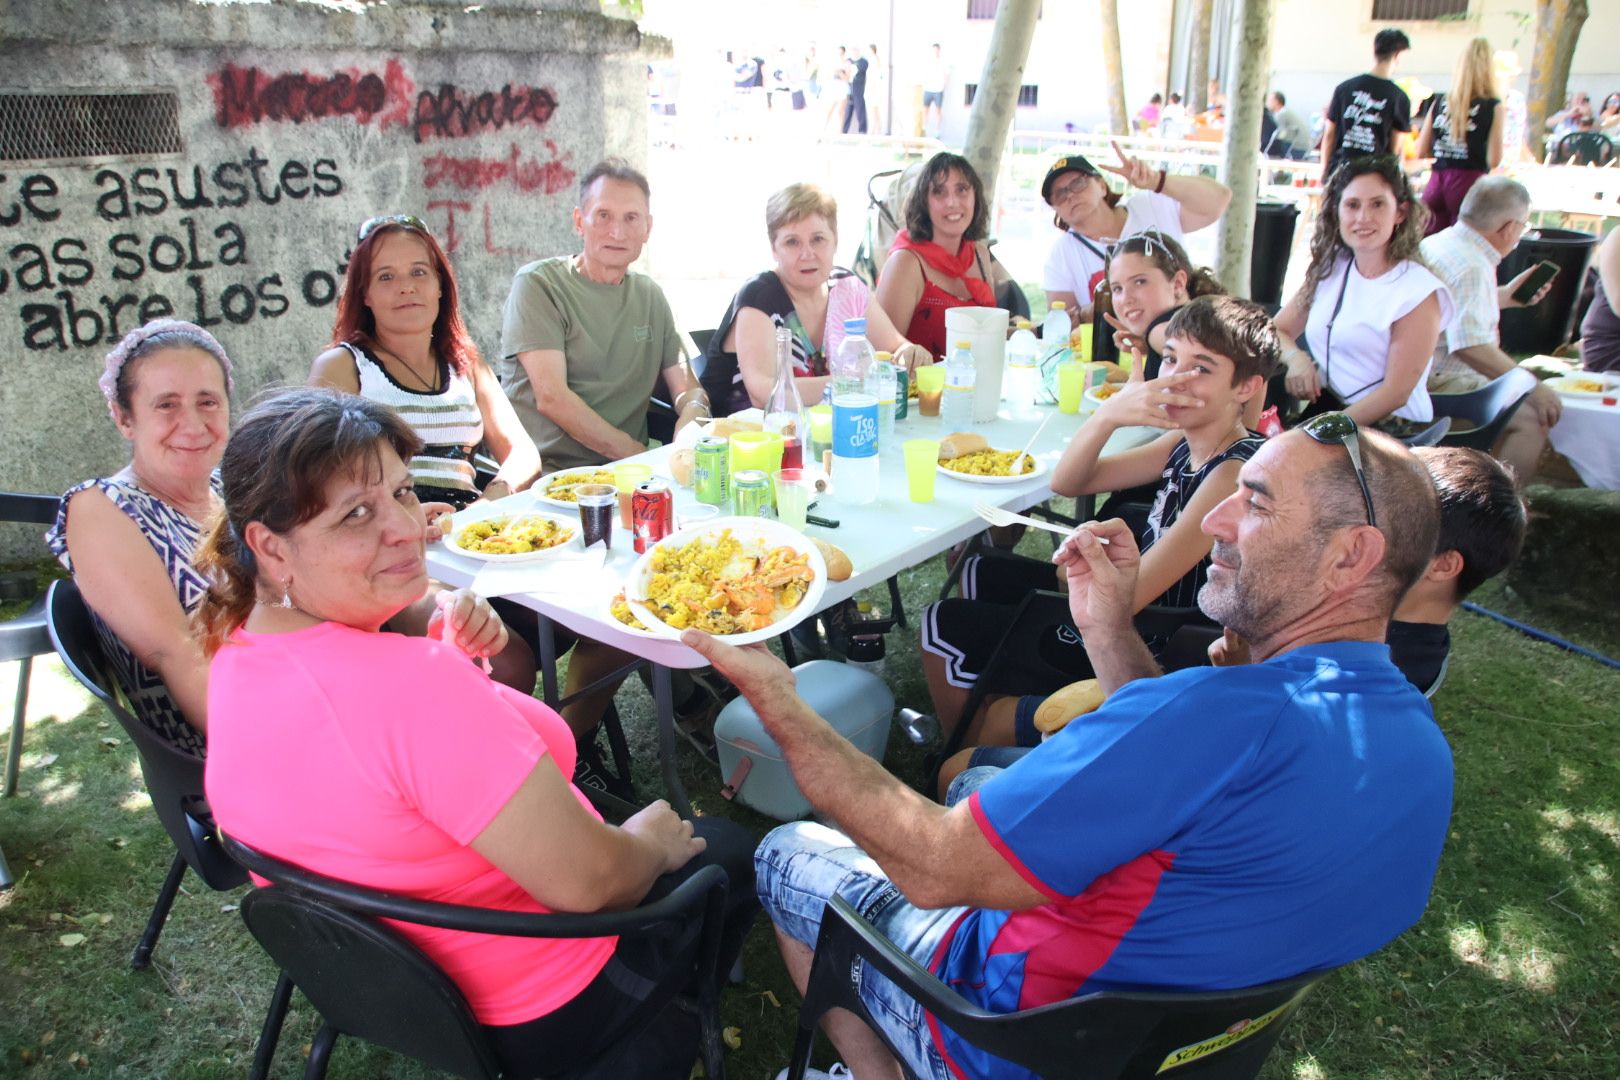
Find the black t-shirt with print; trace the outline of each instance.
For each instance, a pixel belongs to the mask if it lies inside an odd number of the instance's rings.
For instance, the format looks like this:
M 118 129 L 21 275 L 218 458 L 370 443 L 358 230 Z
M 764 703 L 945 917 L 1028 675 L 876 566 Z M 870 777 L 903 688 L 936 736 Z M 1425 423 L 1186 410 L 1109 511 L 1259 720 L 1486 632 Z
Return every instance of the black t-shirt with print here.
M 1407 94 L 1392 81 L 1370 74 L 1363 74 L 1344 81 L 1335 89 L 1327 116 L 1335 125 L 1335 145 L 1331 154 L 1330 171 L 1349 158 L 1389 152 L 1391 133 L 1409 131 L 1411 127 L 1411 105 Z
M 1495 98 L 1476 98 L 1471 104 L 1464 144 L 1460 146 L 1452 136 L 1448 95 L 1436 95 L 1433 152 L 1436 170 L 1463 169 L 1481 172 L 1489 171 L 1489 135 L 1499 101 Z

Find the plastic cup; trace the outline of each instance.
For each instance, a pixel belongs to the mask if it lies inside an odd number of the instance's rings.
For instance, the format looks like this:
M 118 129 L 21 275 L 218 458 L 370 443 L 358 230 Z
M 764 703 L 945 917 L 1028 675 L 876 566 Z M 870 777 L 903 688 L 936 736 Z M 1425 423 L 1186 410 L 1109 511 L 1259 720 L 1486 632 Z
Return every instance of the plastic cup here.
M 830 449 L 832 441 L 833 421 L 832 406 L 827 404 L 819 404 L 808 409 L 811 436 L 810 451 L 811 460 L 819 460 L 823 451 Z
M 1073 415 L 1078 413 L 1085 387 L 1085 369 L 1083 364 L 1073 361 L 1066 361 L 1057 365 L 1058 387 L 1058 407 L 1060 412 Z
M 924 439 L 911 439 L 903 443 L 903 449 L 909 499 L 914 502 L 933 502 L 940 444 L 938 440 Z
M 737 432 L 731 436 L 729 446 L 731 476 L 745 470 L 758 470 L 770 475 L 780 468 L 784 444 L 783 436 L 777 432 Z
M 934 364 L 919 367 L 914 371 L 918 389 L 918 413 L 926 417 L 938 417 L 946 373 L 943 365 Z
M 721 516 L 721 508 L 716 505 L 700 503 L 694 503 L 676 508 L 676 516 L 679 528 L 684 529 L 703 524 L 713 520 Z
M 611 547 L 613 514 L 612 509 L 617 498 L 617 491 L 613 485 L 601 484 L 586 484 L 575 488 L 576 501 L 581 521 L 583 546 L 589 547 L 600 541 L 607 547 Z
M 1094 324 L 1085 323 L 1076 327 L 1071 336 L 1074 342 L 1073 351 L 1075 358 L 1083 363 L 1091 361 L 1093 354 L 1093 346 Z
M 781 469 L 773 474 L 778 519 L 783 523 L 801 532 L 806 528 L 809 497 L 811 486 L 804 469 Z
M 632 498 L 636 487 L 650 479 L 652 475 L 652 466 L 642 463 L 622 463 L 611 466 L 617 491 L 622 526 L 627 529 L 632 528 Z

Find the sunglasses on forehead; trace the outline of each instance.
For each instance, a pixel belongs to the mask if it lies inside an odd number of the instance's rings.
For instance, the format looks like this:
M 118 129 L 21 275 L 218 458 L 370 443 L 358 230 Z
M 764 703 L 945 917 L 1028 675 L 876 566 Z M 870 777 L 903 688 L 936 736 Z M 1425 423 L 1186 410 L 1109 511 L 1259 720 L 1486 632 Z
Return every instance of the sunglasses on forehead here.
M 1299 426 L 1300 430 L 1317 442 L 1326 445 L 1343 445 L 1347 452 L 1363 497 L 1369 524 L 1376 528 L 1377 524 L 1373 501 L 1361 458 L 1357 422 L 1344 412 L 1330 412 L 1313 417 Z
M 357 230 L 356 241 L 361 242 L 378 229 L 389 226 L 399 226 L 425 233 L 429 232 L 427 224 L 417 216 L 406 214 L 392 214 L 372 217 L 363 222 Z

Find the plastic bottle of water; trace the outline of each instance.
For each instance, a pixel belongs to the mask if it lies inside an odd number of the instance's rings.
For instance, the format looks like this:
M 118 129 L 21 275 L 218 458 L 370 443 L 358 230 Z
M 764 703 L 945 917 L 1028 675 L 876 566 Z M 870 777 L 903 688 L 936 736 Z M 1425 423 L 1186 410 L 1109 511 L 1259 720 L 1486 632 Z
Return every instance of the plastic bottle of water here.
M 1049 360 L 1057 350 L 1061 349 L 1063 354 L 1057 360 L 1068 360 L 1071 327 L 1066 303 L 1062 301 L 1054 301 L 1042 324 L 1041 343 L 1043 361 Z
M 1031 321 L 1019 320 L 1015 331 L 1011 336 L 1006 347 L 1007 368 L 1003 384 L 1003 398 L 1013 409 L 1026 409 L 1033 406 L 1037 373 L 1037 361 L 1041 350 L 1040 343 L 1034 335 Z
M 896 367 L 891 361 L 891 353 L 878 351 L 868 373 L 865 391 L 878 399 L 878 414 L 879 450 L 891 440 L 894 427 L 897 390 Z
M 968 431 L 973 423 L 973 409 L 976 386 L 976 367 L 969 340 L 959 340 L 947 359 L 945 384 L 941 402 L 940 413 L 944 433 Z
M 873 352 L 865 336 L 865 319 L 850 319 L 845 322 L 846 337 L 830 365 L 833 417 L 833 477 L 838 501 L 850 505 L 867 505 L 876 499 L 879 477 L 878 445 L 879 439 L 878 396 L 867 392 L 869 372 L 874 365 Z

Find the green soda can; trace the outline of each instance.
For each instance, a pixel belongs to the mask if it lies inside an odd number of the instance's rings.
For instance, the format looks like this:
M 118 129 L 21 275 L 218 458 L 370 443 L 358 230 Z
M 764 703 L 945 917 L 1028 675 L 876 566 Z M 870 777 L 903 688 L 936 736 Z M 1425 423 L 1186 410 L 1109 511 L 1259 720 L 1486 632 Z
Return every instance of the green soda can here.
M 900 364 L 896 370 L 897 389 L 895 409 L 895 420 L 906 419 L 908 413 L 909 375 L 906 367 Z
M 693 481 L 696 497 L 699 502 L 723 507 L 729 498 L 729 443 L 724 437 L 707 436 L 699 439 L 694 450 Z
M 774 517 L 773 497 L 770 477 L 762 470 L 741 470 L 731 477 L 731 488 L 733 511 L 735 516 L 770 518 Z

